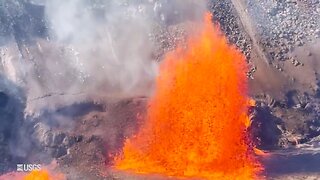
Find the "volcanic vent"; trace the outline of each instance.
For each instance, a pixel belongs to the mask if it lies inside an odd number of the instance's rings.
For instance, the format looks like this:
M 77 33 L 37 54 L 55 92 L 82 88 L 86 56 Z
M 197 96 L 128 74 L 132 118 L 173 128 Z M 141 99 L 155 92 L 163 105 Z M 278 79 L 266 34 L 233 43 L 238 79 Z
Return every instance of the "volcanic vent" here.
M 247 83 L 245 58 L 233 46 L 229 46 L 226 39 L 222 35 L 217 27 L 212 26 L 211 15 L 207 12 L 199 33 L 189 38 L 186 48 L 180 46 L 166 56 L 160 68 L 160 74 L 157 79 L 155 93 L 149 102 L 149 106 L 146 123 L 142 126 L 139 133 L 126 141 L 122 155 L 116 158 L 115 163 L 116 168 L 123 170 L 128 170 L 138 173 L 155 173 L 180 177 L 197 177 L 209 179 L 252 179 L 256 176 L 258 164 L 252 155 L 252 150 L 246 134 L 246 127 L 248 123 L 247 108 L 249 100 L 247 94 Z

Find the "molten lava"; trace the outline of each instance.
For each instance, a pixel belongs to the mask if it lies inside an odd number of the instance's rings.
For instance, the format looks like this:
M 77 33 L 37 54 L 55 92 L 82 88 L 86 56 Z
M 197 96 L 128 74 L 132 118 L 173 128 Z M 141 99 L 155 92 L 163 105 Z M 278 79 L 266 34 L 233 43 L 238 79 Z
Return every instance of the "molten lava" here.
M 49 173 L 47 171 L 43 170 L 41 171 L 33 171 L 26 175 L 23 180 L 50 180 Z
M 33 171 L 28 174 L 25 176 L 24 176 L 23 180 L 63 180 L 66 178 L 61 174 L 53 174 L 55 175 L 50 174 L 47 170 L 42 170 L 40 171 Z
M 250 100 L 247 95 L 247 79 L 245 73 L 247 68 L 244 56 L 232 46 L 228 45 L 227 41 L 220 32 L 217 27 L 213 27 L 211 20 L 211 15 L 207 14 L 200 33 L 189 38 L 186 48 L 180 47 L 167 55 L 160 68 L 160 74 L 157 80 L 155 94 L 150 100 L 146 121 L 139 133 L 125 142 L 122 155 L 115 158 L 115 168 L 122 170 L 128 170 L 138 173 L 154 173 L 179 177 L 197 177 L 207 179 L 254 179 L 256 176 L 258 164 L 253 157 L 253 151 L 246 134 L 246 128 L 249 124 L 247 110 Z

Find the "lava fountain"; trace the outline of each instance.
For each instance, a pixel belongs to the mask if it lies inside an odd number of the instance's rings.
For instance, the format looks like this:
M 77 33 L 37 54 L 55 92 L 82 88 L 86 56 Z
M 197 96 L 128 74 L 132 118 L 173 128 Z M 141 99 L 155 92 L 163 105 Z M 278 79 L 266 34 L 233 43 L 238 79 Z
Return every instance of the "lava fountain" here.
M 253 155 L 253 148 L 250 144 L 246 130 L 248 123 L 247 109 L 250 101 L 247 95 L 247 79 L 245 73 L 247 68 L 244 56 L 237 51 L 235 47 L 229 45 L 227 41 L 218 28 L 213 26 L 210 14 L 206 14 L 204 23 L 202 24 L 200 33 L 189 38 L 186 47 L 179 47 L 167 54 L 160 67 L 160 74 L 157 79 L 155 94 L 150 100 L 145 124 L 135 136 L 126 140 L 122 154 L 115 158 L 115 167 L 120 170 L 127 170 L 137 173 L 150 174 L 154 173 L 177 177 L 194 177 L 208 179 L 255 179 L 259 166 Z

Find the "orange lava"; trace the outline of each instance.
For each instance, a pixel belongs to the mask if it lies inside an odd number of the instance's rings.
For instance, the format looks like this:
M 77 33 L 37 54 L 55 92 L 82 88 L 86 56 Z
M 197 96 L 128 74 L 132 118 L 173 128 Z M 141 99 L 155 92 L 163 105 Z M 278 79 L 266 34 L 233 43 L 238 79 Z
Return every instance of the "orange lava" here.
M 42 170 L 38 171 L 33 171 L 28 174 L 25 176 L 24 176 L 23 180 L 63 180 L 65 179 L 63 175 L 61 174 L 57 174 L 53 175 L 51 174 L 46 170 Z
M 49 173 L 47 171 L 43 170 L 41 171 L 33 171 L 28 174 L 24 177 L 24 180 L 50 180 Z
M 247 68 L 244 56 L 237 51 L 235 47 L 229 45 L 218 29 L 212 25 L 211 15 L 207 13 L 199 35 L 189 38 L 186 48 L 178 48 L 167 55 L 160 68 L 160 74 L 157 79 L 155 95 L 150 99 L 146 122 L 141 128 L 139 133 L 125 142 L 122 155 L 115 158 L 115 167 L 120 170 L 127 170 L 137 173 L 150 174 L 154 173 L 177 177 L 196 177 L 206 179 L 255 179 L 259 166 L 254 157 L 253 147 L 251 147 L 246 134 L 246 128 L 249 124 L 249 118 L 247 114 L 247 108 L 251 104 L 247 94 L 247 79 L 245 73 Z
M 268 156 L 270 155 L 266 152 L 257 148 L 253 148 L 254 151 L 256 155 L 263 156 Z

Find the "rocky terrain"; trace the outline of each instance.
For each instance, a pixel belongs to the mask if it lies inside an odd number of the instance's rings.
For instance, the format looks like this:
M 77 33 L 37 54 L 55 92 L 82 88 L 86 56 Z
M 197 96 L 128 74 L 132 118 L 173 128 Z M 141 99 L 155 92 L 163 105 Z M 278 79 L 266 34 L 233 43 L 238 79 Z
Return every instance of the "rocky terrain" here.
M 74 49 L 58 44 L 51 44 L 48 26 L 44 16 L 45 7 L 36 1 L 10 0 L 0 0 L 0 7 L 0 114 L 0 174 L 15 170 L 17 163 L 26 162 L 48 164 L 55 158 L 59 165 L 57 169 L 62 172 L 70 179 L 146 179 L 150 177 L 139 176 L 111 170 L 111 155 L 119 151 L 125 138 L 136 132 L 143 119 L 147 99 L 143 97 L 121 97 L 113 95 L 105 100 L 83 98 L 83 92 L 55 92 L 55 77 L 60 75 L 41 72 L 50 72 L 50 69 L 42 70 L 40 68 L 43 62 L 48 63 L 46 59 L 61 59 L 76 54 Z M 250 79 L 250 95 L 256 102 L 256 106 L 251 108 L 252 132 L 261 149 L 267 150 L 268 156 L 260 158 L 266 167 L 265 176 L 269 179 L 320 179 L 317 163 L 320 159 L 319 153 L 320 133 L 320 93 L 319 88 L 320 52 L 320 0 L 281 0 L 277 1 L 249 0 L 210 0 L 207 8 L 214 13 L 214 22 L 219 24 L 231 44 L 235 44 L 247 58 L 249 66 L 248 78 Z M 156 47 L 152 54 L 153 61 L 161 61 L 165 53 L 171 50 L 185 40 L 188 27 L 192 26 L 192 20 L 199 18 L 195 15 L 188 15 L 188 22 L 182 19 L 184 9 L 166 9 L 168 1 L 137 1 L 151 8 L 158 22 L 148 36 Z M 20 86 L 28 77 L 16 75 L 22 71 L 15 70 L 23 65 L 32 66 L 39 82 L 48 81 L 47 93 L 31 98 Z M 30 113 L 31 110 L 43 101 L 61 101 L 65 99 L 70 100 L 73 104 L 66 103 L 49 105 L 39 113 Z M 84 78 L 83 74 L 66 73 L 62 75 L 67 76 L 65 86 L 71 83 L 81 76 L 80 81 Z M 168 179 L 156 176 L 152 179 Z M 139 10 L 144 13 L 142 5 Z M 70 61 L 63 66 L 69 66 Z
M 319 45 L 319 13 L 316 12 L 319 7 L 319 1 L 287 1 L 262 2 L 243 1 L 243 5 L 248 8 L 244 10 L 251 18 L 253 27 L 256 31 L 257 46 L 261 46 L 260 47 L 267 58 L 267 64 L 278 70 L 283 78 L 283 84 L 287 84 L 281 90 L 276 93 L 272 92 L 265 92 L 264 95 L 271 97 L 271 101 L 267 102 L 273 115 L 281 120 L 279 128 L 282 132 L 282 137 L 279 142 L 283 146 L 287 146 L 287 142 L 295 144 L 308 141 L 311 138 L 318 136 L 317 126 L 319 119 L 318 106 L 319 102 L 318 95 L 318 66 L 314 59 L 319 59 L 319 54 L 315 51 Z M 294 138 L 296 142 L 291 142 Z
M 302 65 L 299 61 L 290 56 L 290 53 L 296 48 L 310 42 L 315 42 L 319 36 L 320 31 L 319 26 L 320 6 L 319 1 L 286 0 L 280 1 L 271 1 L 267 2 L 259 1 L 249 1 L 247 2 L 248 6 L 248 13 L 255 16 L 255 23 L 257 23 L 257 30 L 261 39 L 260 41 L 261 45 L 270 56 L 270 62 L 273 63 L 281 72 L 281 62 L 286 60 L 291 61 L 294 66 Z

